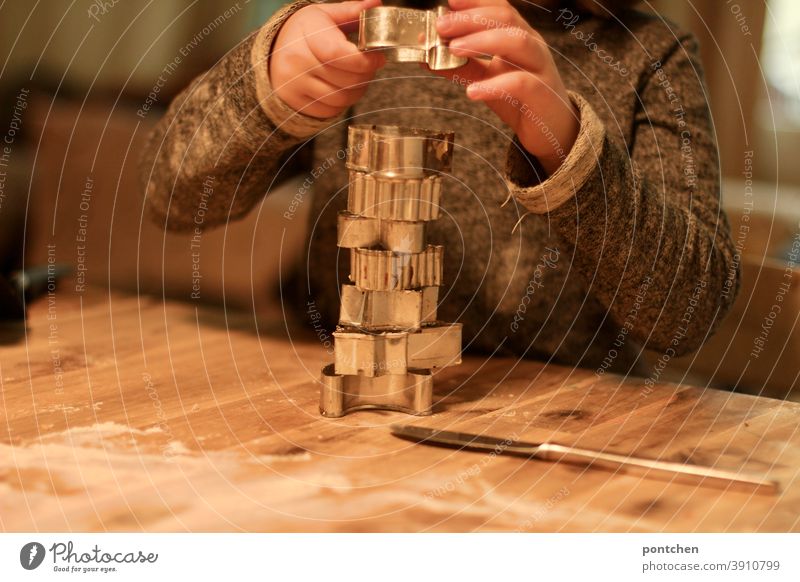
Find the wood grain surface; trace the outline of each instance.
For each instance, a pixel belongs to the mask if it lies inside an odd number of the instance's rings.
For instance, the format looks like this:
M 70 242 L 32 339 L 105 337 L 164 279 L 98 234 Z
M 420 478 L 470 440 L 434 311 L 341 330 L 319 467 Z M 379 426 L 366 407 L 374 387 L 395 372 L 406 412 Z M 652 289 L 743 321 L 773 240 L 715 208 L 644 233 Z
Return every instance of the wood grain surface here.
M 648 391 L 642 381 L 513 359 L 466 357 L 463 365 L 436 374 L 435 415 L 421 418 L 386 412 L 360 412 L 341 419 L 322 419 L 318 413 L 318 373 L 333 358 L 306 325 L 288 327 L 279 309 L 254 324 L 252 314 L 140 297 L 91 292 L 78 296 L 60 291 L 31 305 L 27 329 L 5 329 L 0 350 L 0 529 L 62 531 L 792 531 L 800 530 L 800 404 L 666 383 Z M 388 424 L 408 421 L 427 426 L 562 443 L 764 474 L 781 481 L 782 494 L 770 496 L 658 481 L 568 465 L 418 445 L 390 436 Z

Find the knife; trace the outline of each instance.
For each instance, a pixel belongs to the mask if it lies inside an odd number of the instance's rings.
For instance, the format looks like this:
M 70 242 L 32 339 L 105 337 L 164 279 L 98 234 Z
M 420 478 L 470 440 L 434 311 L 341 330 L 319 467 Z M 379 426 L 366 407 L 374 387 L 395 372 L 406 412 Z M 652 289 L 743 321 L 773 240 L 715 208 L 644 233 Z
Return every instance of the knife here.
M 556 462 L 564 462 L 663 480 L 725 488 L 732 488 L 773 495 L 779 492 L 779 482 L 759 476 L 695 465 L 644 458 L 548 443 L 533 443 L 474 434 L 439 430 L 426 427 L 394 424 L 390 426 L 391 433 L 398 437 L 426 444 L 482 451 L 490 451 L 496 454 L 512 455 Z

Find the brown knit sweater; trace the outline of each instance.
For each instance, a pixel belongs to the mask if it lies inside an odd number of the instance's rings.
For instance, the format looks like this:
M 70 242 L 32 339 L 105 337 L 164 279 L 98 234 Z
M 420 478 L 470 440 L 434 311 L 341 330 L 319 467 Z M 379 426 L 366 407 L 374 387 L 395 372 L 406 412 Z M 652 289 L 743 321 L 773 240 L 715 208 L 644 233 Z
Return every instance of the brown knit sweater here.
M 346 206 L 347 174 L 340 152 L 346 145 L 347 123 L 380 123 L 456 130 L 453 177 L 445 179 L 444 216 L 429 229 L 431 243 L 445 245 L 445 286 L 440 295 L 440 319 L 464 323 L 464 348 L 545 359 L 608 371 L 629 372 L 643 346 L 671 357 L 696 349 L 728 311 L 740 283 L 727 221 L 720 208 L 717 153 L 694 39 L 658 18 L 631 11 L 609 20 L 521 5 L 520 10 L 548 41 L 564 82 L 580 112 L 580 136 L 561 167 L 550 177 L 543 176 L 535 160 L 525 154 L 511 132 L 481 103 L 468 101 L 462 87 L 411 65 L 387 65 L 356 106 L 337 119 L 322 121 L 293 112 L 271 92 L 267 66 L 272 40 L 283 21 L 308 1 L 290 3 L 178 96 L 154 131 L 143 164 L 148 203 L 157 220 L 167 229 L 184 230 L 211 226 L 242 217 L 287 175 L 286 161 L 313 147 L 313 161 L 305 169 L 313 190 L 308 261 L 303 283 L 330 327 L 338 317 L 340 284 L 347 282 L 348 256 L 336 247 L 336 213 Z M 298 310 L 304 309 L 308 297 L 294 296 Z

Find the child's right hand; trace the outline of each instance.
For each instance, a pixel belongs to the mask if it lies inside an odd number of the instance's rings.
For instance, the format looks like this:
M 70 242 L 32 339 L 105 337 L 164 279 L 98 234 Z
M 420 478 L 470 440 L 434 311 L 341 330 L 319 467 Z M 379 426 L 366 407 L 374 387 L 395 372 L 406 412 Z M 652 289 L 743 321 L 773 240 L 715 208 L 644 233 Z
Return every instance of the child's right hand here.
M 274 90 L 282 101 L 295 110 L 310 116 L 323 119 L 336 116 L 361 98 L 378 69 L 385 63 L 385 58 L 380 53 L 363 53 L 352 43 L 347 40 L 345 33 L 357 28 L 359 15 L 362 10 L 380 5 L 381 0 L 364 0 L 327 4 L 316 4 L 302 8 L 290 17 L 280 29 L 274 44 L 269 65 L 270 81 Z

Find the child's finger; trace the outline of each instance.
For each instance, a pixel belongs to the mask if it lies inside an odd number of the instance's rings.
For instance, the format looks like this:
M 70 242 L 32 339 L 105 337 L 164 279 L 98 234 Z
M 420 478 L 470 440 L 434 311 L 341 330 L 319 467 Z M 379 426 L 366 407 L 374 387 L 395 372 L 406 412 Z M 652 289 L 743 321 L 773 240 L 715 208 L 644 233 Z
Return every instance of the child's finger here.
M 349 32 L 357 26 L 360 14 L 363 10 L 381 5 L 381 0 L 363 0 L 361 1 L 349 1 L 326 4 L 328 3 L 315 5 L 328 15 L 339 28 L 345 32 Z
M 465 87 L 472 83 L 483 79 L 487 76 L 489 65 L 488 61 L 482 61 L 470 59 L 467 64 L 456 69 L 442 70 L 432 70 L 433 73 L 447 79 L 452 82 L 461 85 Z M 423 67 L 428 68 L 427 65 L 422 64 Z
M 322 65 L 331 66 L 348 72 L 364 74 L 374 72 L 378 67 L 379 60 L 375 55 L 361 52 L 354 44 L 348 41 L 341 31 L 336 31 L 336 34 L 320 33 L 311 34 L 306 36 L 306 41 L 312 54 Z
M 476 81 L 467 88 L 467 95 L 470 99 L 487 102 L 496 101 L 503 101 L 507 103 L 513 103 L 512 97 L 519 103 L 523 102 L 522 96 L 529 96 L 535 92 L 537 81 L 536 76 L 520 71 L 516 71 L 495 76 L 482 81 Z
M 338 68 L 334 65 L 325 64 L 318 65 L 309 71 L 313 74 L 332 84 L 343 88 L 358 85 L 370 80 L 375 76 L 372 72 L 368 73 L 357 73 Z
M 341 113 L 341 109 L 324 104 L 308 96 L 303 96 L 306 104 L 298 109 L 299 113 L 320 119 L 329 119 Z
M 377 71 L 385 65 L 386 60 L 384 55 L 377 51 L 363 52 L 359 51 L 359 56 L 345 59 L 340 59 L 326 63 L 338 71 L 342 71 L 359 74 L 363 77 L 372 77 Z
M 449 49 L 455 55 L 475 58 L 484 55 L 497 57 L 507 64 L 511 64 L 526 70 L 535 71 L 539 70 L 547 61 L 546 45 L 533 34 L 518 34 L 510 35 L 507 30 L 493 29 L 474 33 L 469 35 L 457 38 L 450 42 Z
M 455 12 L 449 12 L 439 17 L 436 24 L 438 33 L 445 38 L 457 37 L 487 29 L 503 29 L 513 33 L 520 29 L 526 30 L 530 28 L 526 21 L 512 7 L 506 9 L 498 9 L 488 10 L 484 8 L 478 8 Z
M 448 2 L 450 9 L 455 11 L 490 6 L 494 7 L 511 6 L 507 0 L 448 0 Z
M 341 88 L 317 77 L 311 77 L 308 81 L 304 93 L 315 101 L 331 107 L 342 109 L 349 106 L 360 98 L 366 89 L 363 85 L 349 88 Z

